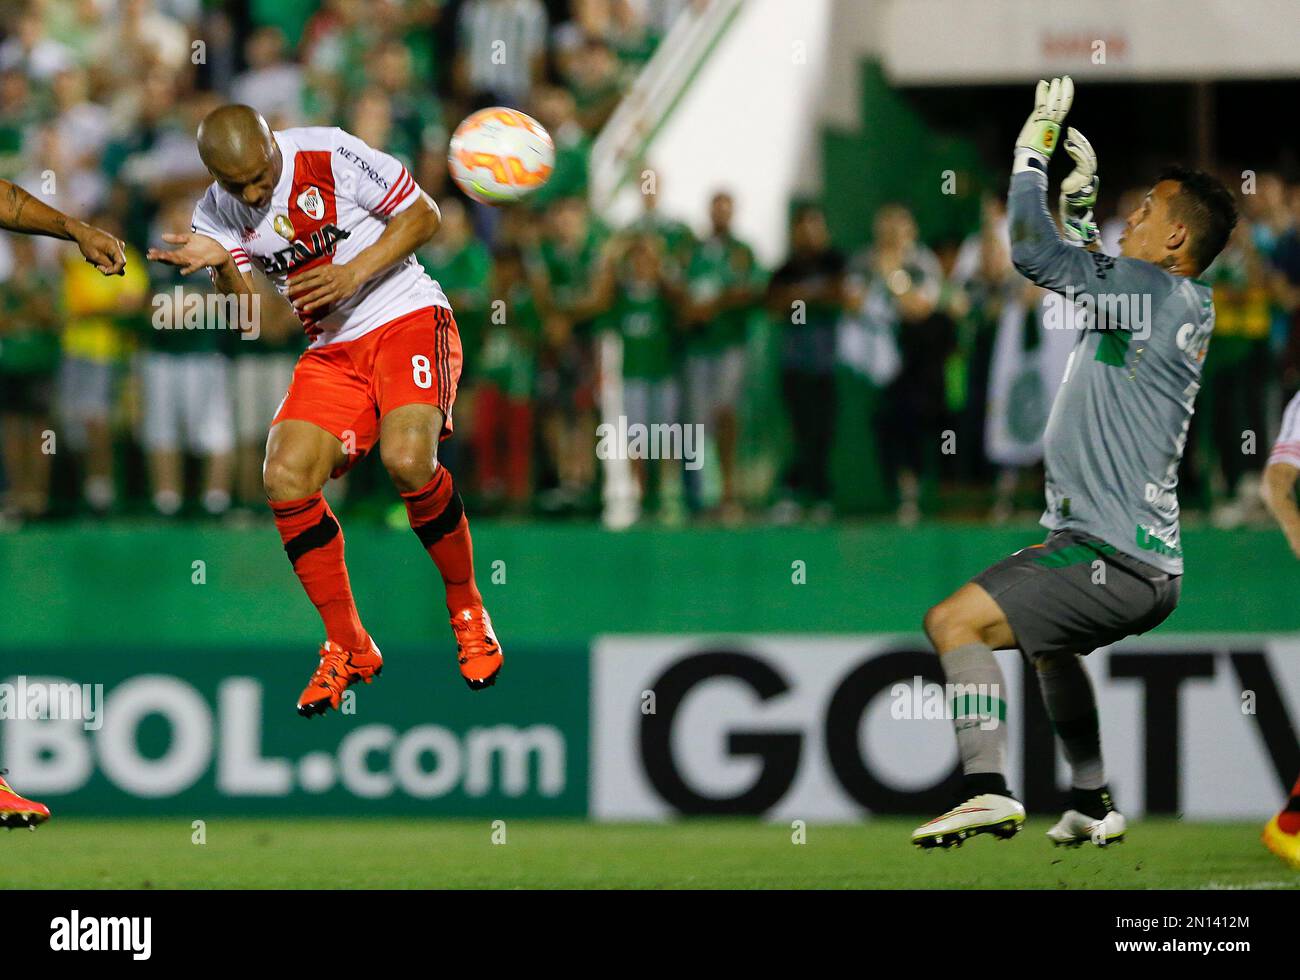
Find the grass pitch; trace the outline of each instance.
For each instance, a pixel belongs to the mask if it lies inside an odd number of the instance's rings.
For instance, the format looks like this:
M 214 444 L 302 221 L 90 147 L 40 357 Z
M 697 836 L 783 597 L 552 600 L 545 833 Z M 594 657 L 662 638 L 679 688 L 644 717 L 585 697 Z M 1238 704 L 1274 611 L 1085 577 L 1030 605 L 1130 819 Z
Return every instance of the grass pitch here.
M 808 826 L 806 844 L 792 844 L 790 826 L 747 820 L 697 820 L 664 825 L 594 825 L 576 821 L 509 820 L 505 826 L 506 843 L 494 843 L 491 821 L 439 821 L 404 819 L 213 819 L 206 822 L 206 844 L 194 844 L 188 819 L 56 819 L 36 832 L 0 833 L 0 888 L 117 888 L 121 889 L 262 888 L 744 888 L 943 888 L 1080 889 L 1103 888 L 1296 888 L 1300 880 L 1263 849 L 1256 824 L 1190 824 L 1172 820 L 1147 820 L 1132 826 L 1127 842 L 1102 850 L 1053 848 L 1043 835 L 1051 821 L 1032 818 L 1018 838 L 1003 842 L 984 835 L 950 851 L 920 852 L 910 844 L 911 819 L 878 819 L 862 825 Z

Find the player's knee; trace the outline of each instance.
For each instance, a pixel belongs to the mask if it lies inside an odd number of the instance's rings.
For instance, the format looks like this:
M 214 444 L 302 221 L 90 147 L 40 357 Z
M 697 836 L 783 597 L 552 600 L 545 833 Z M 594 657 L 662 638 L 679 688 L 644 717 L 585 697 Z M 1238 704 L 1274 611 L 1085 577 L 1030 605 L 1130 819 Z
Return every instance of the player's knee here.
M 381 441 L 381 460 L 395 485 L 402 492 L 409 492 L 421 488 L 431 480 L 435 456 L 434 450 L 422 440 L 406 440 L 387 447 Z
M 926 613 L 923 622 L 924 631 L 936 648 L 942 649 L 951 645 L 955 635 L 968 627 L 958 604 L 951 599 L 946 599 L 931 607 Z
M 289 458 L 273 456 L 268 456 L 263 467 L 263 486 L 268 499 L 275 501 L 294 500 L 309 496 L 320 489 L 320 482 L 314 478 L 310 467 L 299 465 Z
M 949 619 L 949 614 L 944 601 L 930 607 L 926 612 L 923 619 L 923 630 L 932 643 L 936 641 L 937 635 L 945 632 Z

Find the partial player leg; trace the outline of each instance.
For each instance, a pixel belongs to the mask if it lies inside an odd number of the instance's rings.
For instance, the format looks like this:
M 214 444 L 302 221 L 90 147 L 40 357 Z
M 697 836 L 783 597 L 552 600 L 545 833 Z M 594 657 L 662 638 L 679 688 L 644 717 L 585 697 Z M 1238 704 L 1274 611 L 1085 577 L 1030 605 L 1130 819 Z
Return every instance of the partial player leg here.
M 986 707 L 996 714 L 999 723 L 1005 718 L 1004 679 L 992 650 L 1014 648 L 1016 644 L 1011 628 L 997 604 L 980 585 L 968 583 L 926 613 L 924 628 L 939 657 L 949 685 L 972 686 L 987 695 Z M 1004 772 L 1007 738 L 1004 724 L 981 724 L 981 718 L 957 716 L 955 720 L 966 785 L 973 793 L 990 792 L 1008 795 Z M 964 702 L 956 708 L 970 708 Z
M 34 831 L 36 827 L 49 819 L 50 811 L 46 805 L 22 797 L 13 790 L 3 778 L 7 771 L 0 768 L 0 827 L 11 829 L 25 827 Z
M 1291 791 L 1289 800 L 1283 810 L 1269 821 L 1262 836 L 1262 841 L 1269 850 L 1295 870 L 1300 870 L 1300 778 L 1298 778 Z
M 1076 829 L 1087 826 L 1086 838 L 1101 844 L 1123 835 L 1123 823 L 1100 795 L 1104 787 L 1095 707 L 1090 686 L 1073 652 L 1102 646 L 1157 626 L 1175 607 L 1178 594 L 1178 578 L 1117 554 L 1114 546 L 1076 530 L 1055 530 L 1043 544 L 1025 548 L 990 567 L 927 614 L 925 625 L 951 684 L 972 685 L 978 694 L 1001 690 L 1001 676 L 991 652 L 995 649 L 1017 648 L 1032 659 L 1052 655 L 1044 681 L 1049 713 L 1057 720 L 1083 794 L 1081 804 L 1102 814 L 1100 820 L 1079 809 L 1067 828 L 1053 828 L 1053 839 L 1072 844 L 1082 835 Z M 990 718 L 972 719 L 958 710 L 955 715 L 967 792 L 973 799 L 923 828 L 913 838 L 918 843 L 945 843 L 979 817 L 969 815 L 1019 804 L 1009 798 L 1004 778 L 1005 730 L 988 722 L 1000 719 L 1003 705 L 999 695 L 989 694 Z
M 1106 783 L 1102 756 L 1098 713 L 1092 684 L 1080 655 L 1073 653 L 1051 653 L 1033 658 L 1044 704 L 1071 769 L 1071 798 L 1069 808 L 1047 834 L 1056 845 L 1076 845 L 1091 841 L 1101 846 L 1122 840 L 1126 830 L 1123 816 L 1115 810 Z
M 916 829 L 911 840 L 922 847 L 950 846 L 978 833 L 992 832 L 1002 837 L 1014 836 L 1024 824 L 1024 808 L 1010 795 L 1005 778 L 1006 745 L 1004 679 L 992 650 L 1016 647 L 1015 637 L 1000 607 L 981 586 L 969 582 L 926 614 L 924 628 L 940 657 L 952 703 L 954 723 L 964 775 L 962 802 L 948 812 Z
M 410 524 L 442 575 L 461 673 L 471 689 L 478 690 L 495 684 L 503 656 L 474 580 L 472 543 L 463 505 L 450 473 L 437 460 L 438 443 L 452 432 L 452 415 L 462 358 L 459 334 L 451 311 L 435 306 L 399 319 L 377 334 L 379 341 L 374 360 L 372 384 L 380 416 L 379 441 L 382 461 L 406 504 Z
M 299 579 L 323 621 L 327 638 L 322 648 L 319 667 L 298 702 L 298 712 L 307 718 L 339 706 L 343 691 L 358 679 L 367 683 L 382 670 L 382 657 L 360 621 L 344 559 L 344 539 L 340 526 L 320 491 L 331 471 L 345 459 L 341 441 L 322 428 L 300 419 L 285 419 L 271 428 L 263 473 L 264 485 L 286 552 Z
M 436 461 L 437 446 L 444 424 L 443 412 L 431 404 L 413 403 L 393 409 L 382 418 L 380 432 L 380 457 L 406 504 L 410 524 L 442 576 L 451 623 L 457 642 L 460 671 L 471 689 L 478 690 L 494 684 L 502 664 L 502 652 L 474 579 L 472 539 L 463 505 L 450 472 Z

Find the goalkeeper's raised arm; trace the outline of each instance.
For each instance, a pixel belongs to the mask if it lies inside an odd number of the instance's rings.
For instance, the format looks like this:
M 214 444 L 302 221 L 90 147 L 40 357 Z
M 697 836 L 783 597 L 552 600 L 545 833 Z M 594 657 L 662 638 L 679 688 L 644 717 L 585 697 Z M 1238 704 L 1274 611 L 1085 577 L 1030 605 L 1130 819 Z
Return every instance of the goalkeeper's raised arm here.
M 1100 293 L 1151 293 L 1171 285 L 1168 274 L 1149 262 L 1114 257 L 1073 244 L 1062 238 L 1048 210 L 1047 199 L 1048 182 L 1045 170 L 1027 169 L 1013 174 L 1008 202 L 1012 262 L 1017 270 L 1035 284 L 1074 299 L 1081 299 L 1086 293 L 1096 299 Z
M 1095 154 L 1079 133 L 1071 129 L 1067 146 L 1077 166 L 1063 186 L 1063 212 L 1077 211 L 1078 227 L 1072 231 L 1067 223 L 1068 241 L 1062 239 L 1047 206 L 1047 167 L 1075 93 L 1069 76 L 1037 84 L 1034 110 L 1017 139 L 1008 205 L 1013 265 L 1036 285 L 1076 298 L 1122 295 L 1163 295 L 1176 286 L 1179 278 L 1193 278 L 1201 273 L 1223 248 L 1236 221 L 1232 197 L 1216 178 L 1203 172 L 1173 166 L 1162 173 L 1138 209 L 1126 217 L 1119 259 L 1076 246 L 1087 242 L 1095 191 Z

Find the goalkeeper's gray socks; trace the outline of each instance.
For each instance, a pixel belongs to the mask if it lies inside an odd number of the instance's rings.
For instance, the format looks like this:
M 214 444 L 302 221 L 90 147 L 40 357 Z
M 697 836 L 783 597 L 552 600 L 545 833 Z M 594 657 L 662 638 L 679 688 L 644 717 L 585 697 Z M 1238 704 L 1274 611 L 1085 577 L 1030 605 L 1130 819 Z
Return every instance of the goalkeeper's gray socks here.
M 1044 703 L 1071 769 L 1072 777 L 1072 807 L 1100 819 L 1112 808 L 1107 790 L 1101 750 L 1098 714 L 1092 685 L 1079 654 L 1055 654 L 1036 657 L 1035 666 Z
M 987 793 L 1010 796 L 1004 779 L 1007 739 L 1005 723 L 1005 686 L 1002 673 L 990 647 L 980 642 L 961 646 L 941 655 L 940 660 L 947 681 L 967 797 Z

